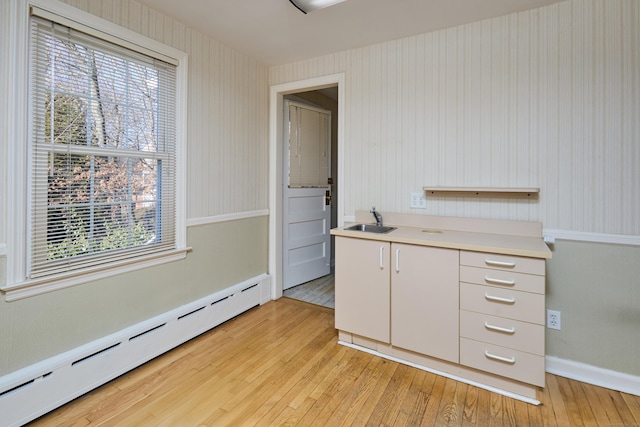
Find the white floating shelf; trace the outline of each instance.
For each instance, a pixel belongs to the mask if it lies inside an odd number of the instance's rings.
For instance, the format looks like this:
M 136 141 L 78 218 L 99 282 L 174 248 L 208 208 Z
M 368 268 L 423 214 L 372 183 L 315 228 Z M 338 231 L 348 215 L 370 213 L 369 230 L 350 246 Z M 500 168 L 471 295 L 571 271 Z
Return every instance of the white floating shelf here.
M 531 198 L 539 197 L 540 188 L 509 187 L 423 187 L 424 191 L 429 195 L 467 197 L 508 197 Z

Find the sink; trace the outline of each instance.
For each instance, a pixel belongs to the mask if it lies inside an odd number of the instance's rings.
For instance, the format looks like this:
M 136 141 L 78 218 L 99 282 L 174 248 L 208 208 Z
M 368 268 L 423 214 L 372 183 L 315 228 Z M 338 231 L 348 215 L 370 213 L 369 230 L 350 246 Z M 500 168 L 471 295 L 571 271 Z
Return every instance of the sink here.
M 357 224 L 346 228 L 344 230 L 369 232 L 373 233 L 384 234 L 396 229 L 396 227 L 384 226 L 379 226 L 371 224 Z

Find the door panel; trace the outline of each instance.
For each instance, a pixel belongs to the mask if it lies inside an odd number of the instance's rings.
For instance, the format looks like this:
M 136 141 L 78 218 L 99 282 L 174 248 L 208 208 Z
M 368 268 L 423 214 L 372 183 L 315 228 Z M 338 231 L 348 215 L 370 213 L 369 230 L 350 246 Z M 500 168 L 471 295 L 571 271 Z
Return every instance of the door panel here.
M 287 289 L 330 273 L 331 247 L 330 233 L 331 223 L 330 188 L 327 183 L 330 169 L 330 112 L 298 103 L 285 101 L 285 151 L 283 184 L 283 289 Z
M 283 290 L 331 273 L 330 272 L 330 206 L 325 205 L 326 188 L 292 188 L 287 190 L 287 207 L 284 211 L 285 225 L 283 229 L 284 261 Z

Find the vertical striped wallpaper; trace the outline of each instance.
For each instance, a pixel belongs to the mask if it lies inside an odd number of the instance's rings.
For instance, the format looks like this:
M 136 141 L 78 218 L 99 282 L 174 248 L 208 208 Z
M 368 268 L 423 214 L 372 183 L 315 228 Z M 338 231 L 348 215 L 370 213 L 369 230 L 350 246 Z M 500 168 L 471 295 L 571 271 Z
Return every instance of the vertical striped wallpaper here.
M 569 0 L 552 6 L 271 68 L 269 72 L 270 85 L 341 72 L 345 72 L 345 177 L 345 215 L 376 205 L 380 210 L 457 216 L 542 221 L 544 228 L 614 234 L 640 235 L 640 21 L 640 2 L 636 0 Z M 428 197 L 426 210 L 409 209 L 410 193 L 428 186 L 541 187 L 539 200 Z
M 187 215 L 189 219 L 265 209 L 268 205 L 268 70 L 266 66 L 166 16 L 132 0 L 63 0 L 68 4 L 181 50 L 189 54 L 188 131 L 187 152 L 188 176 Z

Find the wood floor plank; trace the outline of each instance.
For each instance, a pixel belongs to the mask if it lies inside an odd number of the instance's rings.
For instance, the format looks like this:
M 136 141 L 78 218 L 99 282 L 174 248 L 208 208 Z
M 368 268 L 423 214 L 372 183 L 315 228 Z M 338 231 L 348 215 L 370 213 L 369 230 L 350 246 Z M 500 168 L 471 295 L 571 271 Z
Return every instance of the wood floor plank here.
M 533 427 L 535 424 L 531 418 L 530 420 L 529 413 L 529 407 L 531 405 L 521 401 L 513 399 L 506 398 L 504 399 L 513 402 L 514 410 L 513 425 L 517 425 L 520 424 L 524 421 L 528 427 Z
M 561 396 L 567 410 L 569 425 L 574 426 L 584 426 L 580 413 L 579 402 L 576 401 L 576 398 L 571 387 L 571 383 L 568 379 L 561 377 L 557 377 L 557 381 Z
M 622 399 L 626 404 L 629 411 L 633 417 L 632 426 L 635 422 L 636 425 L 640 426 L 640 397 L 626 393 L 620 393 Z
M 492 393 L 490 398 L 489 419 L 489 426 L 499 426 L 508 425 L 508 416 L 504 414 L 503 401 L 503 396 L 496 394 Z M 505 419 L 507 421 L 505 424 Z
M 368 395 L 362 404 L 353 408 L 359 408 L 356 413 L 349 414 L 347 418 L 350 422 L 343 425 L 353 425 L 358 426 L 367 424 L 370 418 L 393 376 L 400 365 L 396 362 L 385 360 L 384 359 L 381 367 L 379 376 L 372 378 L 371 386 L 371 390 L 368 390 Z
M 443 397 L 444 388 L 447 382 L 447 378 L 440 376 L 436 376 L 427 404 L 422 421 L 421 422 L 421 426 L 431 426 L 435 425 L 438 415 L 438 410 Z
M 527 405 L 527 409 L 529 422 L 529 427 L 542 427 L 545 425 L 542 416 L 542 405 Z
M 617 413 L 620 417 L 622 425 L 627 426 L 640 425 L 636 418 L 631 411 L 621 393 L 611 390 L 603 389 L 611 400 L 617 410 Z M 640 397 L 635 400 L 640 402 Z
M 484 390 L 338 344 L 333 310 L 286 298 L 282 298 L 249 311 L 56 410 L 32 422 L 29 426 L 131 426 L 142 427 L 183 426 L 307 426 L 422 425 L 523 426 L 638 425 L 640 418 L 640 397 L 581 383 L 546 373 L 546 387 L 539 392 L 541 406 L 530 405 Z
M 308 413 L 302 420 L 303 425 L 312 421 L 324 425 L 335 425 L 341 422 L 343 417 L 339 408 L 343 405 L 349 405 L 344 399 L 348 399 L 360 375 L 371 360 L 374 357 L 368 353 L 360 352 L 350 359 L 351 368 L 346 370 L 340 366 L 340 372 L 330 386 L 326 388 L 321 397 L 318 398 L 313 412 Z
M 516 409 L 517 402 L 516 400 L 503 397 L 501 398 L 502 406 L 502 424 L 505 426 L 516 426 L 516 416 L 517 418 Z M 528 416 L 527 418 L 527 424 L 528 422 Z
M 431 374 L 423 370 L 416 370 L 413 380 L 410 385 L 400 411 L 407 415 L 407 423 L 410 425 L 418 425 L 423 416 L 429 398 L 428 394 L 424 391 L 425 387 L 425 382 Z
M 479 405 L 479 389 L 476 387 L 468 387 L 462 411 L 462 415 L 460 425 L 477 425 L 478 409 Z
M 299 400 L 304 398 L 303 403 L 307 401 L 308 393 L 304 393 L 305 388 L 309 385 L 312 379 L 320 374 L 323 366 L 327 366 L 327 362 L 332 359 L 326 359 L 327 351 L 336 345 L 332 342 L 327 342 L 324 347 L 320 349 L 313 354 L 308 350 L 301 351 L 301 357 L 306 359 L 305 365 L 292 374 L 286 384 L 272 394 L 272 399 L 276 401 L 264 414 L 258 413 L 253 415 L 256 425 L 268 425 L 275 419 L 279 418 L 281 413 L 288 408 L 295 411 L 298 406 L 294 403 L 297 398 Z M 334 352 L 329 354 L 338 354 Z
M 476 388 L 477 392 L 477 403 L 476 416 L 472 425 L 482 426 L 486 426 L 490 424 L 490 419 L 491 397 L 492 393 L 487 390 Z
M 580 417 L 582 423 L 587 426 L 596 425 L 596 420 L 591 407 L 591 402 L 588 401 L 583 388 L 580 383 L 573 381 L 568 381 L 567 383 L 572 391 L 575 401 L 575 405 L 579 411 Z
M 442 390 L 442 396 L 439 407 L 437 411 L 436 424 L 441 425 L 454 425 L 458 421 L 457 416 L 456 399 L 455 399 L 458 382 L 447 378 L 445 384 Z
M 365 367 L 358 377 L 352 379 L 352 383 L 349 389 L 343 395 L 335 395 L 334 399 L 338 399 L 339 401 L 331 415 L 331 419 L 342 425 L 348 425 L 353 422 L 352 415 L 355 415 L 364 404 L 370 395 L 372 390 L 382 371 L 381 367 L 386 361 L 377 357 L 371 356 L 366 363 Z
M 269 406 L 265 407 L 266 411 L 258 411 L 247 419 L 247 423 L 252 425 L 259 422 L 260 425 L 268 425 L 270 419 L 278 414 L 283 408 L 283 406 L 290 406 L 289 404 L 297 393 L 309 382 L 309 379 L 316 375 L 314 371 L 310 372 L 309 369 L 318 369 L 319 367 L 315 360 L 309 361 L 309 357 L 313 357 L 305 352 L 301 352 L 299 359 L 303 364 L 302 368 L 298 370 L 298 374 L 294 373 L 282 387 L 274 392 L 270 399 L 274 403 Z M 350 363 L 357 363 L 356 359 L 350 359 Z M 295 372 L 292 366 L 292 372 Z
M 584 392 L 585 397 L 593 413 L 595 421 L 597 425 L 624 425 L 622 419 L 618 413 L 617 409 L 611 400 L 606 390 L 589 384 L 580 384 L 580 385 Z
M 546 374 L 546 384 L 545 393 L 547 397 L 545 400 L 545 405 L 546 403 L 551 410 L 545 410 L 546 417 L 542 418 L 545 420 L 545 425 L 552 425 L 563 426 L 570 425 L 569 416 L 566 407 L 563 395 L 562 394 L 556 376 L 550 374 Z M 551 420 L 555 420 L 554 424 Z
M 368 422 L 375 425 L 392 425 L 397 415 L 404 400 L 416 373 L 415 369 L 405 365 L 399 365 L 396 372 L 389 382 L 386 388 Z

